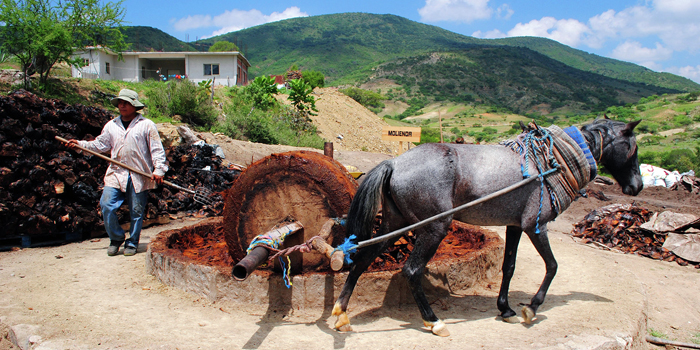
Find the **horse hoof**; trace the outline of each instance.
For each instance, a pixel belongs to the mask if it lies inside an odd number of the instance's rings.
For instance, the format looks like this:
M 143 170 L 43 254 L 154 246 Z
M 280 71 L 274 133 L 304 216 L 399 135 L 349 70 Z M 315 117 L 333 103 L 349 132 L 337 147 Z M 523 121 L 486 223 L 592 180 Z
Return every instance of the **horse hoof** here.
M 516 316 L 511 316 L 509 317 L 502 317 L 502 318 L 504 322 L 513 324 L 520 323 L 520 321 L 518 317 Z
M 336 303 L 332 311 L 332 316 L 340 316 L 343 312 L 339 303 Z
M 423 321 L 425 326 L 430 328 L 432 333 L 439 336 L 443 337 L 447 337 L 451 335 L 450 334 L 446 326 L 443 321 L 439 320 L 436 322 Z
M 533 309 L 526 305 L 521 310 L 522 315 L 525 323 L 530 324 L 537 318 Z
M 338 317 L 336 322 L 334 326 L 336 330 L 344 332 L 347 332 L 352 331 L 347 313 L 343 312 L 341 314 L 337 315 Z
M 351 325 L 347 324 L 348 325 L 344 325 L 336 329 L 339 331 L 342 332 L 351 332 L 352 330 L 352 329 Z

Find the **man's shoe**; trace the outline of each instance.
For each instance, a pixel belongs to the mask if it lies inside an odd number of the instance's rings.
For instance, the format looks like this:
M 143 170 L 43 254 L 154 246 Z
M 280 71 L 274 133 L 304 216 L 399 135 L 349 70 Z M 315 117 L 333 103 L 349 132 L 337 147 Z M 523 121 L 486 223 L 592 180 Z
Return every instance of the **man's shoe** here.
M 110 244 L 108 248 L 108 256 L 114 256 L 118 254 L 120 247 L 123 242 L 124 241 L 110 241 Z
M 124 254 L 124 256 L 132 256 L 136 254 L 137 250 L 137 248 L 136 247 L 132 247 L 128 246 L 129 247 L 125 247 Z

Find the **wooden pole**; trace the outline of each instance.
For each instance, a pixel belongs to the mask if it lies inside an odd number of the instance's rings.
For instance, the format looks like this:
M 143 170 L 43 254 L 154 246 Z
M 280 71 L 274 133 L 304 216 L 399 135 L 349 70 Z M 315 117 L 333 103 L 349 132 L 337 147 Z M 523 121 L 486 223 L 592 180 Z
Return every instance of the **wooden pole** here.
M 700 344 L 687 343 L 683 342 L 675 341 L 670 340 L 651 336 L 647 335 L 646 337 L 646 341 L 657 345 L 669 345 L 673 346 L 684 347 L 694 349 L 700 349 Z
M 441 117 L 440 108 L 438 108 L 439 123 L 440 137 L 440 143 L 444 143 L 443 136 L 443 132 L 442 128 Z

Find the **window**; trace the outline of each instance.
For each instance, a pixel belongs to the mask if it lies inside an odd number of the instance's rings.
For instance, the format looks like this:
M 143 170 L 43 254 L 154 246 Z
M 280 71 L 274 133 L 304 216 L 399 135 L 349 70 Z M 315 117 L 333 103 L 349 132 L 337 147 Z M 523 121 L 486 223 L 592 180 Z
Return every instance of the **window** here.
M 219 75 L 219 64 L 204 64 L 204 75 Z
M 105 68 L 106 74 L 111 74 L 110 71 L 110 63 L 108 62 L 105 63 Z
M 141 70 L 141 74 L 142 78 L 144 78 L 145 80 L 146 76 L 146 70 L 145 66 L 142 66 Z
M 84 67 L 89 66 L 90 62 L 89 59 L 85 58 L 83 58 L 82 66 Z

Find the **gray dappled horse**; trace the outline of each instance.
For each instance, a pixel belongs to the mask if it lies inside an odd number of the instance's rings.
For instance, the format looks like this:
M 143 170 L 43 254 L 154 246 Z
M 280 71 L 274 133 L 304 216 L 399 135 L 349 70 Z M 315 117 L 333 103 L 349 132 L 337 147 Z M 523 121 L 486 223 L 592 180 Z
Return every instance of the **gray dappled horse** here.
M 509 148 L 499 145 L 438 144 L 434 143 L 419 146 L 394 159 L 384 161 L 370 171 L 354 197 L 347 217 L 347 236 L 355 235 L 360 242 L 371 238 L 373 221 L 381 201 L 383 218 L 378 235 L 382 235 L 415 223 L 492 193 L 523 180 L 520 155 Z M 509 284 L 514 272 L 517 249 L 522 232 L 526 233 L 546 265 L 545 277 L 538 291 L 522 310 L 525 322 L 530 323 L 542 303 L 557 269 L 557 264 L 549 246 L 546 224 L 557 216 L 546 188 L 541 201 L 540 182 L 533 181 L 510 192 L 447 217 L 432 222 L 414 231 L 416 238 L 414 248 L 404 266 L 403 271 L 426 326 L 435 334 L 442 336 L 450 335 L 444 324 L 434 313 L 425 295 L 421 282 L 426 265 L 433 256 L 446 234 L 453 219 L 474 225 L 493 226 L 507 226 L 502 282 L 497 303 L 502 319 L 510 322 L 517 321 L 517 316 L 508 303 Z M 604 165 L 617 181 L 626 195 L 637 195 L 642 188 L 642 184 L 637 156 L 637 147 L 633 130 L 639 122 L 626 123 L 605 119 L 599 119 L 581 128 L 580 133 L 596 162 Z M 335 328 L 342 331 L 351 330 L 347 312 L 348 302 L 358 279 L 379 254 L 396 241 L 398 237 L 359 249 L 353 258 L 354 263 L 332 312 L 337 318 Z M 539 174 L 531 161 L 528 174 Z M 591 167 L 591 181 L 595 176 L 595 167 Z

